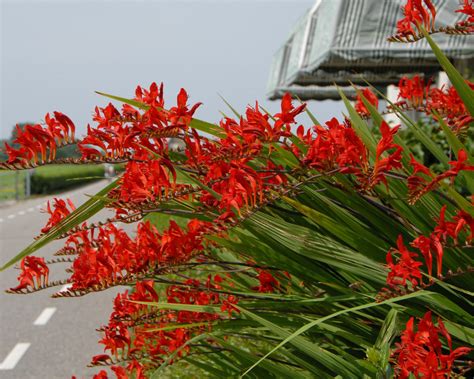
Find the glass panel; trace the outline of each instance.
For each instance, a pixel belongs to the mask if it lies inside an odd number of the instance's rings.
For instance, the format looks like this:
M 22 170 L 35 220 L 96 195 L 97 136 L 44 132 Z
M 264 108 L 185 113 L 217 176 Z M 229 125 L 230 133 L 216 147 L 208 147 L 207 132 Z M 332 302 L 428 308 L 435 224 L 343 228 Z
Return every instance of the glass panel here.
M 329 1 L 322 1 L 320 5 L 313 16 L 313 23 L 315 23 L 310 37 L 311 39 L 309 46 L 310 51 L 306 53 L 308 66 L 312 66 L 322 60 L 328 52 L 332 44 L 337 26 L 339 10 L 342 2 L 341 0 L 333 0 Z
M 293 35 L 291 46 L 291 50 L 289 56 L 287 70 L 285 77 L 287 79 L 293 76 L 298 71 L 304 40 L 308 19 L 308 15 L 307 15 L 301 19 L 295 27 L 295 31 Z
M 285 44 L 275 54 L 271 66 L 270 73 L 267 86 L 267 91 L 270 92 L 274 90 L 278 86 L 284 63 L 284 56 Z

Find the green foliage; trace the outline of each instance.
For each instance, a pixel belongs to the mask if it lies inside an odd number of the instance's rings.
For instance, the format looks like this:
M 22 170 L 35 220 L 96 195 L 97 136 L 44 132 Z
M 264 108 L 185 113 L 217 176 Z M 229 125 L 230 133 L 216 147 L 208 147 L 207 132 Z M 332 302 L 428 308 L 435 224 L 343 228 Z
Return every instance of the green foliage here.
M 432 153 L 427 149 L 424 146 L 416 137 L 412 129 L 402 129 L 399 134 L 402 140 L 409 146 L 415 158 L 426 166 L 437 172 L 442 172 L 443 167 Z M 440 147 L 447 156 L 451 156 L 452 150 L 448 141 L 445 133 L 438 123 L 432 122 L 432 120 L 426 118 L 420 120 L 417 122 L 418 126 L 436 145 Z M 474 151 L 474 141 L 473 134 L 472 133 L 462 136 L 462 141 L 468 151 Z

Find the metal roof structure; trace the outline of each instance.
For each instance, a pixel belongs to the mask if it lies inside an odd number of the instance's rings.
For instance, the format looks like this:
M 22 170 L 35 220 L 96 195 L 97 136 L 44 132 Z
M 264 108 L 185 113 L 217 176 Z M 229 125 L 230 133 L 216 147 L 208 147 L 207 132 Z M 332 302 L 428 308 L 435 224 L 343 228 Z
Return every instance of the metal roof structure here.
M 395 33 L 397 20 L 403 18 L 402 7 L 404 0 L 316 0 L 315 4 L 296 24 L 287 40 L 274 56 L 268 87 L 268 96 L 272 99 L 281 97 L 284 92 L 290 91 L 305 99 L 316 99 L 339 98 L 335 85 L 345 86 L 344 91 L 351 98 L 355 93 L 349 85 L 349 81 L 363 86 L 367 81 L 376 87 L 383 88 L 389 85 L 398 83 L 401 76 L 416 72 L 430 76 L 440 71 L 439 65 L 427 42 L 423 40 L 411 44 L 387 42 L 387 38 Z M 456 64 L 474 64 L 474 36 L 458 36 L 454 37 L 436 33 L 433 37 L 444 52 Z M 438 12 L 436 20 L 436 27 L 453 25 L 465 17 L 453 11 L 459 7 L 459 0 L 433 0 Z

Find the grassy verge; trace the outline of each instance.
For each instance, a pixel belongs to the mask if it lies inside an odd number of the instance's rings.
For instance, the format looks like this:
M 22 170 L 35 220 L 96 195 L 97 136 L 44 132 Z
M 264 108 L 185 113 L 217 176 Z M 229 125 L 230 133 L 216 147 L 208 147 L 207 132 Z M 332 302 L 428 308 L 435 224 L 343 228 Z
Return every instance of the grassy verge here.
M 32 194 L 47 194 L 64 190 L 90 182 L 104 178 L 104 165 L 53 165 L 51 166 L 45 166 L 35 169 L 35 171 L 31 178 L 31 190 Z
M 16 194 L 18 191 L 19 198 L 23 198 L 25 194 L 25 177 L 26 173 L 22 171 L 13 172 L 5 171 L 0 173 L 0 201 L 8 200 L 16 198 Z

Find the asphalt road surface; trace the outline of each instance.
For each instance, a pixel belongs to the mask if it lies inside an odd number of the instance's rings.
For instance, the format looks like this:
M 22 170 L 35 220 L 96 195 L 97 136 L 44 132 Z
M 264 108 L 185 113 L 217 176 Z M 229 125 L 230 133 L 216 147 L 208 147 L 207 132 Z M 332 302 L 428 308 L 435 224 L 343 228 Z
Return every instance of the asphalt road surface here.
M 57 378 L 70 378 L 75 375 L 79 378 L 89 378 L 100 369 L 86 367 L 93 355 L 103 353 L 103 346 L 98 344 L 100 336 L 96 329 L 107 322 L 112 309 L 112 300 L 120 289 L 116 289 L 90 294 L 80 298 L 64 298 L 54 299 L 49 296 L 58 290 L 50 289 L 27 295 L 16 295 L 6 294 L 3 290 L 17 285 L 18 270 L 12 268 L 0 273 L 0 379 Z M 50 197 L 43 197 L 19 202 L 8 206 L 0 206 L 0 267 L 28 245 L 46 223 L 48 216 L 40 211 Z M 103 181 L 55 197 L 70 198 L 77 205 L 88 198 L 83 194 L 93 195 L 107 183 Z M 50 279 L 65 279 L 68 275 L 64 270 L 69 264 L 56 264 L 51 266 Z M 36 255 L 48 258 L 63 245 L 60 240 L 44 247 Z M 104 210 L 101 218 L 108 217 Z

